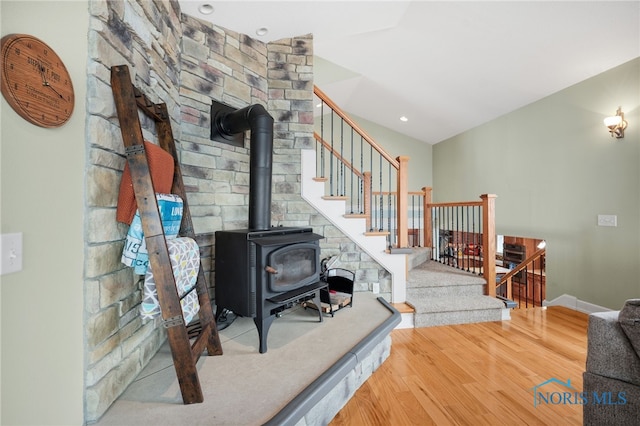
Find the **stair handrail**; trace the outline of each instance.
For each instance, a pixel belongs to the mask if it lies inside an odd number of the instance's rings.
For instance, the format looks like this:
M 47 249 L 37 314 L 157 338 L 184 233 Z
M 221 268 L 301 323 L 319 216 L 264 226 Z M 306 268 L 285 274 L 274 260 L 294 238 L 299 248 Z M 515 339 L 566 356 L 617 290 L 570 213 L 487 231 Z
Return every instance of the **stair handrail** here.
M 485 292 L 488 296 L 496 297 L 496 286 L 490 284 L 496 282 L 496 245 L 495 222 L 495 199 L 498 196 L 494 194 L 484 194 L 480 195 L 481 201 L 451 202 L 431 203 L 431 188 L 424 188 L 426 194 L 425 199 L 425 216 L 429 216 L 427 229 L 431 230 L 433 221 L 432 214 L 434 208 L 445 207 L 480 207 L 482 212 L 482 276 L 486 280 L 487 284 Z M 427 242 L 433 242 L 430 238 Z
M 406 195 L 421 197 L 423 201 L 418 208 L 421 212 L 422 221 L 417 229 L 423 232 L 424 241 L 430 241 L 431 231 L 429 227 L 431 221 L 429 216 L 424 214 L 428 202 L 426 202 L 427 187 L 423 187 L 421 191 L 408 191 Z M 333 153 L 337 158 L 357 176 L 365 182 L 371 179 L 370 172 L 366 172 L 362 173 L 345 159 L 337 153 Z M 370 191 L 369 186 L 365 184 L 364 186 L 366 192 L 364 197 L 368 199 L 372 195 L 393 196 L 397 196 L 397 191 Z M 322 141 L 320 137 L 316 134 L 317 141 L 327 147 L 328 147 L 327 141 Z M 365 207 L 364 216 L 370 216 L 370 212 L 368 208 L 368 203 L 365 203 Z M 367 230 L 369 227 L 370 217 L 367 217 Z M 421 237 L 419 241 L 423 241 Z M 420 246 L 420 243 L 416 245 Z
M 546 254 L 546 248 L 540 248 L 522 262 L 518 264 L 515 268 L 511 270 L 507 273 L 497 282 L 495 287 L 496 289 L 505 284 L 507 284 L 506 288 L 507 290 L 507 298 L 512 300 L 512 277 L 518 273 L 524 270 L 531 264 L 539 259 Z
M 319 98 L 352 128 L 370 145 L 397 170 L 400 168 L 400 163 L 389 154 L 380 146 L 358 125 L 320 89 L 316 86 L 314 86 L 314 94 Z
M 400 156 L 395 159 L 389 154 L 336 104 L 320 89 L 314 85 L 314 94 L 325 104 L 366 142 L 370 146 L 396 170 L 396 183 L 398 196 L 396 198 L 396 211 L 397 247 L 408 247 L 408 228 L 407 224 L 408 200 L 408 177 L 407 173 L 409 157 L 404 156 Z M 366 200 L 371 200 L 371 193 L 367 193 L 369 187 L 366 187 L 364 196 Z M 369 219 L 369 224 L 371 212 L 366 207 L 365 214 Z M 322 143 L 322 137 L 314 135 L 315 139 Z M 362 172 L 364 179 L 367 179 L 367 172 Z M 353 165 L 347 166 L 353 171 Z M 331 154 L 336 155 L 333 149 Z
M 361 179 L 364 179 L 364 174 L 346 159 L 336 152 L 332 154 L 343 164 L 348 168 L 357 176 Z M 314 132 L 314 137 L 318 143 L 322 144 L 326 149 L 331 149 L 330 144 L 326 141 L 316 132 Z

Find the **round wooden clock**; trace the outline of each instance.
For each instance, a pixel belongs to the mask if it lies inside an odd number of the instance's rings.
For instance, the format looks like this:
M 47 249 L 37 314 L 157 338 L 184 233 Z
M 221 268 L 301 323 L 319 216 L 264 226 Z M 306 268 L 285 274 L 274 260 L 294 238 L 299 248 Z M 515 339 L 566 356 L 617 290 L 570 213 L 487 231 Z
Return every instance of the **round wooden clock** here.
M 58 127 L 67 122 L 71 116 L 74 106 L 74 90 L 70 76 L 63 62 L 53 49 L 36 37 L 24 34 L 12 34 L 4 36 L 1 40 L 1 65 L 2 69 L 1 88 L 2 94 L 13 109 L 22 117 L 33 124 L 47 128 Z

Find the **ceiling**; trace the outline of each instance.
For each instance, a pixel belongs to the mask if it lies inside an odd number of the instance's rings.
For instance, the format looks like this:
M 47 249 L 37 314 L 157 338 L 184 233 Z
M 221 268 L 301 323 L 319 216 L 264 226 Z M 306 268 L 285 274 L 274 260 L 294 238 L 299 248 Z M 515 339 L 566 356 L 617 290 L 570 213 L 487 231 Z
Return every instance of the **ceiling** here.
M 623 63 L 640 56 L 640 1 L 468 1 L 300 1 L 224 1 L 178 0 L 184 13 L 265 42 L 313 33 L 314 45 L 314 83 L 345 111 L 429 144 L 434 144 L 512 111 Z M 214 7 L 212 14 L 204 15 L 197 10 L 203 3 Z M 258 28 L 268 28 L 267 35 L 257 35 Z

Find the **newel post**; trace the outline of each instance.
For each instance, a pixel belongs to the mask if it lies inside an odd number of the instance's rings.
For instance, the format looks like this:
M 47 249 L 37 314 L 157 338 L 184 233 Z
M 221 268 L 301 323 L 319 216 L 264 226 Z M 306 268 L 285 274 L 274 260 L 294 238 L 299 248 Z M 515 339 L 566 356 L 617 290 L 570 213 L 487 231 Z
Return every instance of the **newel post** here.
M 498 196 L 494 194 L 484 194 L 480 196 L 483 204 L 483 224 L 482 241 L 483 265 L 484 277 L 487 282 L 487 295 L 494 297 L 496 296 L 496 243 L 495 220 L 495 199 Z
M 371 203 L 372 197 L 371 182 L 371 171 L 363 172 L 363 188 L 364 186 L 363 194 L 363 198 L 364 212 L 366 223 L 366 231 L 368 232 L 372 230 L 371 225 Z
M 397 183 L 397 233 L 397 247 L 401 248 L 408 247 L 408 166 L 409 156 L 400 156 L 395 159 L 399 163 Z
M 432 202 L 432 187 L 422 187 L 423 195 L 423 213 L 424 211 L 423 220 L 424 238 L 423 247 L 433 247 L 432 222 L 432 214 L 430 206 Z

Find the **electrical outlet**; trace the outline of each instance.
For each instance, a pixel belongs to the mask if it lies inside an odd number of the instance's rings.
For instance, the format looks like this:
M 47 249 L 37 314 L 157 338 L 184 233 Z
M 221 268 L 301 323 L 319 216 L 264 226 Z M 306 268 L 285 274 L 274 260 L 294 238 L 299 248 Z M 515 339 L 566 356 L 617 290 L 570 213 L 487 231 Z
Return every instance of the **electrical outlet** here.
M 617 225 L 617 216 L 615 215 L 598 215 L 598 223 L 597 221 L 598 226 L 607 226 L 616 227 Z
M 10 234 L 2 234 L 0 240 L 0 255 L 1 259 L 0 266 L 0 275 L 2 275 L 20 271 L 22 270 L 22 233 L 12 233 Z

